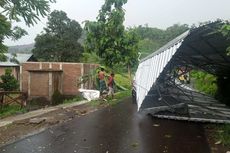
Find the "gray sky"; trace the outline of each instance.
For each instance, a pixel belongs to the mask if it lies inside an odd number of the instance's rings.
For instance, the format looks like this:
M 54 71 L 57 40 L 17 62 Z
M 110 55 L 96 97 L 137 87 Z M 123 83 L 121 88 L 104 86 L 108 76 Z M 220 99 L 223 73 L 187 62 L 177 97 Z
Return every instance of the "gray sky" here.
M 128 0 L 128 2 L 124 7 L 126 11 L 125 19 L 125 26 L 135 26 L 147 24 L 152 27 L 156 27 L 164 29 L 176 23 L 184 24 L 185 23 L 190 25 L 194 23 L 197 24 L 200 22 L 202 22 L 210 20 L 214 21 L 218 18 L 226 20 L 230 20 L 230 13 L 229 8 L 230 4 L 230 0 Z M 105 0 L 57 0 L 57 4 L 51 4 L 51 10 L 62 10 L 66 12 L 69 18 L 74 19 L 80 23 L 86 20 L 95 20 L 99 10 Z M 22 23 L 15 23 L 12 25 L 18 25 L 27 30 L 27 32 L 30 34 L 26 36 L 17 41 L 5 40 L 5 45 L 15 45 L 28 44 L 34 42 L 34 38 L 42 31 L 44 26 L 46 25 L 47 19 L 43 18 L 38 24 L 33 27 L 28 28 Z

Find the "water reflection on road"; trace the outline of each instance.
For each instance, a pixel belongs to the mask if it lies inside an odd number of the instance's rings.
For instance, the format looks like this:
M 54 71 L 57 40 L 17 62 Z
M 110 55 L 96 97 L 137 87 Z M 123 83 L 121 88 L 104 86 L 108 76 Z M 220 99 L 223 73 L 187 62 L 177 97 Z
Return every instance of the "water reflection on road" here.
M 137 153 L 208 153 L 210 152 L 208 144 L 207 144 L 203 129 L 201 124 L 195 123 L 166 120 L 153 119 L 152 117 L 144 115 L 144 116 L 136 112 L 136 105 L 132 104 L 130 98 L 115 106 L 106 108 L 87 115 L 76 118 L 66 123 L 49 129 L 44 132 L 22 140 L 7 146 L 0 148 L 0 152 L 9 153 L 61 153 Z

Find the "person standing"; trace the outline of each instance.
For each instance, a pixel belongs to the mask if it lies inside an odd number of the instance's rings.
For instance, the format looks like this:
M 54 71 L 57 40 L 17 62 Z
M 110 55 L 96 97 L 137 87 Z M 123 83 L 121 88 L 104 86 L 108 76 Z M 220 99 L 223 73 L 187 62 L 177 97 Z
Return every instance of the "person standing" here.
M 106 89 L 105 76 L 104 68 L 101 68 L 101 70 L 98 74 L 99 81 L 99 85 L 100 95 L 104 94 L 103 93 Z
M 110 76 L 109 75 L 108 83 L 109 93 L 108 91 L 108 96 L 111 95 L 113 100 L 114 96 L 114 85 L 115 87 L 114 76 L 115 76 L 113 72 L 112 72 Z

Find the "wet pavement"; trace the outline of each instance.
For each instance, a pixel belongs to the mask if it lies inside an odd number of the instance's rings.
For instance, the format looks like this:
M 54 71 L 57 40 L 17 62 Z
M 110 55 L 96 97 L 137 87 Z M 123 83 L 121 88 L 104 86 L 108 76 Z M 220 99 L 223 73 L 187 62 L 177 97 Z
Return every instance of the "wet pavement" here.
M 41 133 L 19 141 L 4 147 L 0 148 L 0 152 L 7 153 L 209 153 L 210 151 L 209 147 L 204 134 L 202 124 L 196 123 L 154 119 L 150 116 L 142 115 L 136 112 L 136 105 L 132 104 L 130 98 L 115 106 L 102 109 L 87 115 L 75 118 L 72 120 L 57 126 L 48 129 Z

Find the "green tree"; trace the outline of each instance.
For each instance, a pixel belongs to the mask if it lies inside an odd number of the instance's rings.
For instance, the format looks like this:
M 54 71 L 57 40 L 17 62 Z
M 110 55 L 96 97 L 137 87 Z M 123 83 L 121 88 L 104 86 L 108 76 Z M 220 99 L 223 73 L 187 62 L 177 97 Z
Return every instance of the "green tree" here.
M 0 77 L 1 78 L 0 87 L 1 88 L 5 90 L 3 91 L 13 91 L 18 90 L 19 86 L 19 84 L 15 77 L 12 75 L 12 69 L 5 69 L 5 74 Z
M 21 28 L 16 26 L 17 27 L 12 27 L 11 22 L 14 21 L 19 22 L 22 18 L 28 26 L 34 25 L 39 20 L 39 16 L 43 16 L 42 17 L 46 16 L 50 9 L 49 7 L 49 3 L 51 2 L 55 2 L 55 0 L 1 0 L 0 3 L 0 53 L 6 52 L 7 48 L 3 43 L 4 38 L 12 38 L 12 40 L 16 40 L 27 34 L 27 32 Z M 6 60 L 6 58 L 2 55 L 4 54 L 0 54 L 0 60 Z
M 143 58 L 152 53 L 168 42 L 176 37 L 189 29 L 189 26 L 186 24 L 181 24 L 183 25 L 178 24 L 174 24 L 174 25 L 169 27 L 165 30 L 160 29 L 151 27 L 147 26 L 149 25 L 135 27 L 134 30 L 140 38 L 139 45 L 139 50 L 141 54 L 141 58 Z
M 163 32 L 164 34 L 164 30 L 163 30 L 156 28 L 150 27 L 147 25 L 144 26 L 140 25 L 139 26 L 134 28 L 135 32 L 139 35 L 140 39 L 144 39 L 157 40 L 162 40 L 164 37 Z
M 17 26 L 16 26 L 13 28 L 11 28 L 11 22 L 8 21 L 6 17 L 1 14 L 0 15 L 0 61 L 5 61 L 6 59 L 6 58 L 2 53 L 6 52 L 7 51 L 7 47 L 3 44 L 3 41 L 5 37 L 11 38 L 12 40 L 16 40 L 20 38 L 22 36 L 26 35 L 27 33 L 26 31 Z
M 68 18 L 66 13 L 62 11 L 59 11 L 55 10 L 49 15 L 48 20 L 47 27 L 43 29 L 46 31 L 35 38 L 35 47 L 32 51 L 33 53 L 39 60 L 44 61 L 66 62 L 75 62 L 79 61 L 83 48 L 79 42 L 78 41 L 81 36 L 82 30 L 82 29 L 79 23 L 74 20 L 72 20 Z
M 124 17 L 125 13 L 123 8 L 122 8 L 125 3 L 127 3 L 127 0 L 106 0 L 100 11 L 96 21 L 93 22 L 88 20 L 85 24 L 85 29 L 87 37 L 85 43 L 85 48 L 86 52 L 95 52 L 98 56 L 104 60 L 104 64 L 112 68 L 115 65 L 121 63 L 130 64 L 128 59 L 130 56 L 130 61 L 137 60 L 137 50 L 131 50 L 135 48 L 130 45 L 137 41 L 133 39 L 135 35 L 131 35 L 128 31 L 127 33 L 123 24 L 125 18 Z
M 7 49 L 7 48 L 3 43 L 3 39 L 4 41 L 5 36 L 9 36 L 10 34 L 11 26 L 10 22 L 7 21 L 6 17 L 0 14 L 0 53 L 2 53 L 6 51 Z M 1 61 L 5 61 L 7 59 L 5 58 L 4 58 L 3 54 L 0 54 L 0 59 Z
M 131 82 L 129 83 L 132 83 L 132 79 L 131 74 L 132 74 L 131 69 L 131 67 L 135 67 L 133 66 L 137 65 L 138 59 L 138 53 L 139 47 L 138 42 L 139 44 L 139 38 L 133 29 L 127 29 L 129 30 L 125 31 L 123 40 L 122 44 L 123 48 L 123 52 L 122 50 L 121 55 L 123 58 L 122 63 L 126 66 L 127 66 L 129 77 L 129 78 Z
M 80 61 L 86 63 L 94 63 L 103 64 L 103 60 L 94 52 L 91 53 L 85 52 L 81 55 L 83 55 Z
M 142 58 L 149 55 L 150 54 L 155 51 L 162 46 L 161 43 L 158 42 L 148 38 L 143 38 L 145 39 L 141 39 L 139 42 L 139 46 L 141 55 L 141 59 Z
M 189 26 L 186 24 L 181 24 L 183 25 L 178 24 L 174 24 L 174 25 L 167 28 L 164 34 L 165 35 L 164 40 L 165 38 L 164 42 L 166 43 L 171 40 L 183 33 L 188 30 L 189 30 Z

